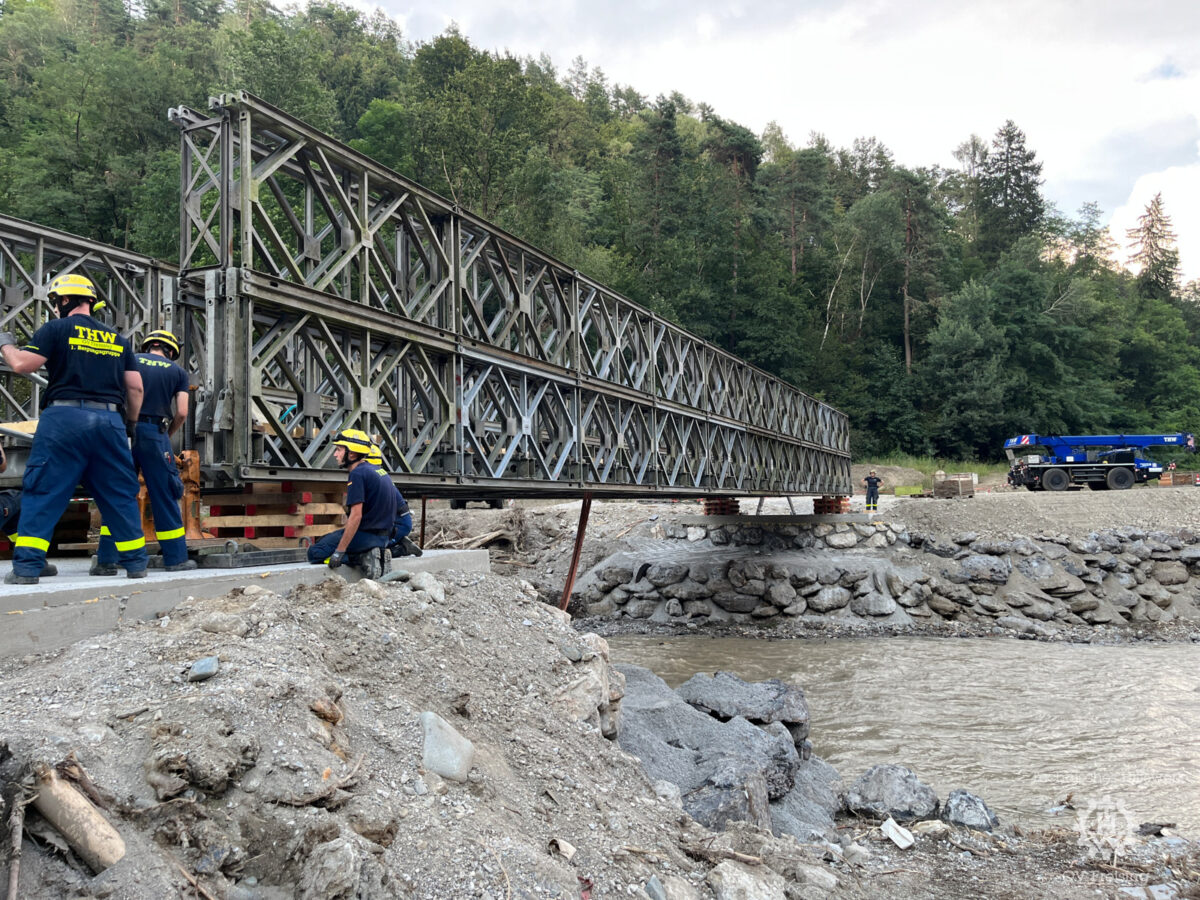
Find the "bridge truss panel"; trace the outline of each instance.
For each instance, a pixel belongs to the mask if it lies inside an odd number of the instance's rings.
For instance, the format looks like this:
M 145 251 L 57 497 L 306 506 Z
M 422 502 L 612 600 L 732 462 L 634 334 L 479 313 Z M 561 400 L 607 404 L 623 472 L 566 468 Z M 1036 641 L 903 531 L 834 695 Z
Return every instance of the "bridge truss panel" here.
M 12 331 L 20 340 L 28 337 L 55 315 L 47 296 L 48 285 L 56 276 L 73 273 L 86 276 L 95 284 L 98 296 L 107 305 L 96 317 L 129 335 L 140 336 L 155 328 L 170 327 L 175 308 L 175 269 L 157 260 L 5 215 L 0 215 L 0 331 Z M 45 380 L 39 375 L 19 378 L 0 366 L 0 422 L 37 419 Z
M 211 112 L 170 111 L 181 132 L 181 315 L 195 335 L 201 385 L 195 430 L 206 459 L 231 481 L 329 470 L 329 437 L 335 428 L 357 427 L 379 436 L 391 467 L 417 485 L 502 487 L 512 493 L 806 493 L 849 492 L 849 429 L 844 415 L 583 276 L 514 237 L 247 93 L 214 97 Z

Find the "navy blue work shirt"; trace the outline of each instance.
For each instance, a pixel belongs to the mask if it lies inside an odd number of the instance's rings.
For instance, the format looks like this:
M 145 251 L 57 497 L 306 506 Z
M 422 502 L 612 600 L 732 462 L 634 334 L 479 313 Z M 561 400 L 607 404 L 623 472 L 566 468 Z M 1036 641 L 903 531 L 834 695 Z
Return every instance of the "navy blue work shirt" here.
M 143 381 L 144 397 L 141 409 L 141 416 L 172 419 L 172 402 L 176 393 L 189 391 L 189 379 L 184 369 L 174 362 L 161 356 L 149 353 L 136 353 L 136 359 Z
M 137 362 L 129 340 L 112 327 L 101 323 L 88 315 L 71 315 L 64 318 L 50 320 L 36 331 L 24 349 L 46 358 L 49 386 L 43 396 L 42 409 L 55 400 L 83 400 L 124 404 L 126 397 L 124 374 L 128 371 L 137 371 Z
M 362 504 L 362 515 L 359 530 L 388 534 L 392 531 L 395 515 L 397 492 L 389 477 L 378 469 L 364 462 L 354 467 L 349 473 L 346 504 L 348 510 L 356 504 Z

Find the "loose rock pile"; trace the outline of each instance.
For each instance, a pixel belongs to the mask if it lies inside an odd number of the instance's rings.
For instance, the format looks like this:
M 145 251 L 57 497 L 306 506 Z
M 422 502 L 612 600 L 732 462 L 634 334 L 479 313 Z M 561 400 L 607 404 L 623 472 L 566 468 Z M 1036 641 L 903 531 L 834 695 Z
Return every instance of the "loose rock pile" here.
M 750 685 L 727 673 L 695 676 L 675 691 L 649 670 L 637 666 L 620 665 L 626 684 L 619 741 L 621 748 L 638 757 L 661 796 L 679 795 L 682 808 L 704 826 L 721 831 L 732 821 L 748 822 L 779 834 L 789 834 L 803 840 L 833 836 L 833 816 L 841 807 L 842 784 L 836 770 L 813 755 L 808 738 L 808 711 L 802 691 L 776 680 Z
M 1076 538 L 1051 533 L 999 540 L 964 531 L 950 536 L 909 532 L 902 523 L 731 524 L 672 526 L 673 550 L 622 551 L 595 567 L 580 581 L 578 597 L 587 616 L 642 619 L 663 623 L 746 622 L 801 618 L 863 621 L 894 627 L 933 622 L 991 621 L 999 628 L 1046 636 L 1065 625 L 1086 626 L 1200 621 L 1200 538 L 1187 528 L 1172 532 L 1120 528 Z
M 808 710 L 802 690 L 776 679 L 750 684 L 727 672 L 695 675 L 675 691 L 646 668 L 620 664 L 627 685 L 619 743 L 624 750 L 638 757 L 660 796 L 674 798 L 693 819 L 718 832 L 738 821 L 805 841 L 838 842 L 834 818 L 842 812 L 877 820 L 908 822 L 941 817 L 949 823 L 990 831 L 1000 822 L 981 799 L 964 790 L 952 791 L 944 808 L 934 790 L 903 766 L 886 764 L 870 767 L 847 791 L 837 770 L 811 753 Z

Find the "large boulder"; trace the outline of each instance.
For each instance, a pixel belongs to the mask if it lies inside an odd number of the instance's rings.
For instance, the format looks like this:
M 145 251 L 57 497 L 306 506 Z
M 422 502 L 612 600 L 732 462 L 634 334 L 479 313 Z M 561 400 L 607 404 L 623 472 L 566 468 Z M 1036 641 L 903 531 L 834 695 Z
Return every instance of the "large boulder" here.
M 781 722 L 762 729 L 737 715 L 725 723 L 691 706 L 652 672 L 639 666 L 621 665 L 616 667 L 626 678 L 625 695 L 621 703 L 621 727 L 618 740 L 622 749 L 638 757 L 651 781 L 665 780 L 676 784 L 682 792 L 685 810 L 708 828 L 720 829 L 732 818 L 742 818 L 770 828 L 769 800 L 786 795 L 792 788 L 800 760 L 792 736 Z
M 871 591 L 860 596 L 856 596 L 851 599 L 849 606 L 851 611 L 860 617 L 875 616 L 885 616 L 890 615 L 896 611 L 897 607 L 896 601 L 890 597 L 875 591 Z
M 834 819 L 843 807 L 844 785 L 836 769 L 816 756 L 802 762 L 796 773 L 794 787 L 784 796 L 770 805 L 772 830 L 776 834 L 789 834 L 804 842 L 826 839 L 835 828 Z
M 707 880 L 716 900 L 786 900 L 787 896 L 785 879 L 771 869 L 761 866 L 753 867 L 730 860 L 724 860 L 708 874 Z
M 808 608 L 815 612 L 829 612 L 849 605 L 852 595 L 848 589 L 838 586 L 829 586 L 823 588 L 807 600 Z
M 939 806 L 938 798 L 932 788 L 920 781 L 912 771 L 902 766 L 888 764 L 873 766 L 854 782 L 847 794 L 846 805 L 851 812 L 883 819 L 890 816 L 898 821 L 910 821 L 932 817 L 937 813 Z
M 1003 584 L 1008 581 L 1012 568 L 1007 558 L 1003 557 L 974 553 L 961 560 L 959 571 L 948 575 L 949 580 L 960 582 L 979 582 Z
M 998 818 L 981 798 L 964 790 L 958 789 L 950 792 L 940 817 L 946 822 L 988 832 L 999 826 Z
M 770 828 L 771 824 L 768 789 L 762 767 L 748 756 L 720 755 L 711 763 L 704 782 L 696 788 L 683 794 L 684 809 L 698 822 L 715 831 L 723 831 L 729 822 L 744 821 L 762 828 Z
M 728 672 L 718 671 L 713 676 L 699 672 L 678 688 L 676 692 L 683 700 L 700 711 L 725 721 L 740 716 L 755 724 L 768 724 L 777 722 L 808 725 L 809 711 L 802 690 L 777 679 L 754 683 L 749 683 Z

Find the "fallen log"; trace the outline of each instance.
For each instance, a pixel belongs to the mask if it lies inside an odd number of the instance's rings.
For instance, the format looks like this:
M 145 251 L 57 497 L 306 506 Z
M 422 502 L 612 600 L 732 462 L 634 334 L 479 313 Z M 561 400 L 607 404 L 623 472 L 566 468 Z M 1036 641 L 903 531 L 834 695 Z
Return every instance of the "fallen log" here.
M 116 830 L 93 804 L 69 782 L 63 779 L 53 767 L 40 763 L 34 766 L 36 795 L 32 804 L 54 828 L 61 833 L 71 847 L 95 873 L 102 872 L 124 857 L 126 850 L 124 841 Z

